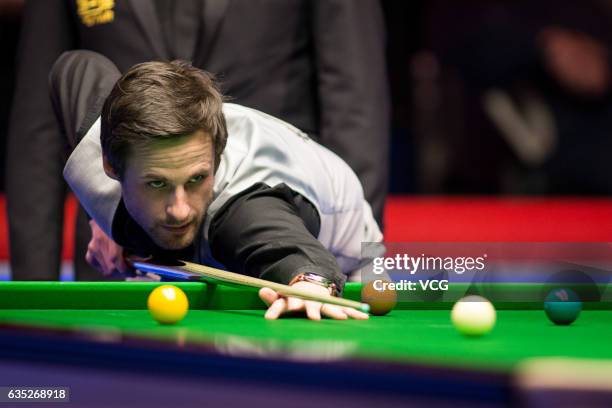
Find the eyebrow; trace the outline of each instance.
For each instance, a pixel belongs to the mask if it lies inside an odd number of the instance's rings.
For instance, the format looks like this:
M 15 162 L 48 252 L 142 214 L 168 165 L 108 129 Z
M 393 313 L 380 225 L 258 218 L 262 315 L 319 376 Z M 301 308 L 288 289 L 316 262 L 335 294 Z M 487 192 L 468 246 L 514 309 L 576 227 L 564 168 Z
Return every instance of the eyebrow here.
M 166 177 L 161 174 L 160 174 L 153 172 L 149 172 L 144 174 L 139 178 L 144 179 L 166 180 L 167 180 L 167 177 Z M 207 178 L 210 174 L 210 170 L 208 169 L 201 169 L 194 172 L 189 175 L 189 178 L 191 178 L 198 175 L 202 175 Z

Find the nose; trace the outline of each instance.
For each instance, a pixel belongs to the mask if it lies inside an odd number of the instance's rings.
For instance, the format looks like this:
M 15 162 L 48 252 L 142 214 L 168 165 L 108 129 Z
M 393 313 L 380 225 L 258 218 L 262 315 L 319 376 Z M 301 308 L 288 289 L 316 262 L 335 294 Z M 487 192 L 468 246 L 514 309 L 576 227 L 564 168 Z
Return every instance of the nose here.
M 166 212 L 171 222 L 178 224 L 181 224 L 187 221 L 190 213 L 190 207 L 188 203 L 187 196 L 185 189 L 181 186 L 175 188 L 169 198 L 166 208 Z

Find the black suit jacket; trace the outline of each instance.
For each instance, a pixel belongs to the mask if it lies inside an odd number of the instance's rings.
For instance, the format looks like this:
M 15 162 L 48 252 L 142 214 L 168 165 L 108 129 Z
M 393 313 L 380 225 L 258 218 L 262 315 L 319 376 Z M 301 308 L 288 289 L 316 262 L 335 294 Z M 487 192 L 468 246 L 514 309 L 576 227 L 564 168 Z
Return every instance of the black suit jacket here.
M 255 108 L 288 121 L 311 135 L 345 159 L 357 173 L 365 187 L 366 195 L 380 221 L 387 185 L 388 135 L 388 96 L 385 65 L 383 19 L 377 0 L 204 0 L 201 10 L 201 24 L 179 31 L 191 52 L 194 65 L 216 74 L 224 92 L 232 101 Z M 65 151 L 48 97 L 47 75 L 54 61 L 64 50 L 87 49 L 106 55 L 122 72 L 138 62 L 172 58 L 173 53 L 167 46 L 154 1 L 140 0 L 115 1 L 109 10 L 102 7 L 109 2 L 97 1 L 98 7 L 86 7 L 89 2 L 57 0 L 33 0 L 26 3 L 18 61 L 18 78 L 9 134 L 7 169 L 7 186 L 11 241 L 11 262 L 15 276 L 45 273 L 58 267 L 63 196 L 62 157 Z

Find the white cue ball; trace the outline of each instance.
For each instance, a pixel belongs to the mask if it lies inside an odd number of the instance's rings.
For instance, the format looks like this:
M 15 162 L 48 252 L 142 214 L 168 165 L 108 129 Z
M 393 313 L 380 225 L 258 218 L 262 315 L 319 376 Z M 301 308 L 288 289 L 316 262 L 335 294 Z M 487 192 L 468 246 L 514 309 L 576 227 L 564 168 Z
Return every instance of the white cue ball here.
M 496 312 L 494 306 L 485 298 L 480 296 L 472 295 L 463 298 L 456 302 L 452 309 L 451 316 L 452 323 L 458 331 L 467 336 L 481 336 L 491 331 L 495 324 L 496 320 Z

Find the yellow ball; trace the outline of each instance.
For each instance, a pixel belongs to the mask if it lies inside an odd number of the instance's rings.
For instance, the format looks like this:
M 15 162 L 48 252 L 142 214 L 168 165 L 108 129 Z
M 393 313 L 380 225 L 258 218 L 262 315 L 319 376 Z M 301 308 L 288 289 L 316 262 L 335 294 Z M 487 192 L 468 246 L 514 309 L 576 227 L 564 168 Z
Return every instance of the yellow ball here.
M 451 319 L 456 329 L 463 334 L 467 336 L 481 336 L 491 331 L 495 324 L 496 320 L 496 312 L 494 306 L 484 297 L 471 295 L 460 299 L 453 307 L 451 314 Z
M 163 285 L 154 289 L 150 294 L 148 298 L 147 305 L 149 311 L 155 320 L 162 324 L 173 324 L 182 320 L 188 312 L 189 305 L 187 297 L 181 289 L 172 285 Z

